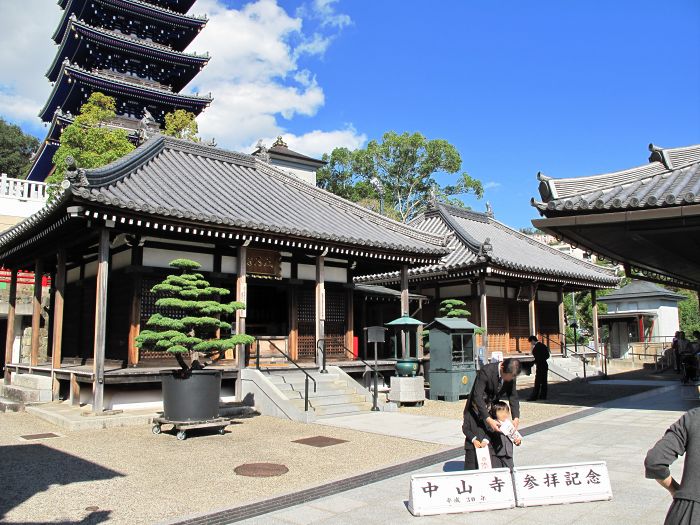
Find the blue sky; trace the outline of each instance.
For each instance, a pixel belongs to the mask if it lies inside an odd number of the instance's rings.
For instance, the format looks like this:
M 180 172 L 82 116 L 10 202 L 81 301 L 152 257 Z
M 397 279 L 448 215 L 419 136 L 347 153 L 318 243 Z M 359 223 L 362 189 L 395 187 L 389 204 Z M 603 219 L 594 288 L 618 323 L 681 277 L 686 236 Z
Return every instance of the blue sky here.
M 486 199 L 491 202 L 497 218 L 515 227 L 527 226 L 535 214 L 528 200 L 537 193 L 536 172 L 556 177 L 578 176 L 622 169 L 646 163 L 648 142 L 669 147 L 700 143 L 700 4 L 697 0 L 588 2 L 457 1 L 421 2 L 411 0 L 351 1 L 318 0 L 280 1 L 199 0 L 193 12 L 209 11 L 213 22 L 193 45 L 196 50 L 209 50 L 215 57 L 194 88 L 213 92 L 215 103 L 202 118 L 202 133 L 214 135 L 220 144 L 241 149 L 261 138 L 284 134 L 293 148 L 315 155 L 335 144 L 354 147 L 387 131 L 419 131 L 431 138 L 443 138 L 454 144 L 462 154 L 464 170 L 487 185 Z M 0 113 L 40 135 L 43 131 L 27 114 L 15 111 L 1 97 L 19 96 L 21 83 L 12 84 L 19 70 L 0 55 L 0 63 L 8 78 L 0 80 Z M 41 39 L 33 37 L 41 67 L 19 66 L 37 102 L 49 92 L 43 75 L 52 55 L 40 49 Z M 0 15 L 22 13 L 19 0 L 4 0 Z M 47 42 L 59 12 L 54 17 L 36 30 Z M 467 203 L 481 211 L 485 202 L 467 198 Z

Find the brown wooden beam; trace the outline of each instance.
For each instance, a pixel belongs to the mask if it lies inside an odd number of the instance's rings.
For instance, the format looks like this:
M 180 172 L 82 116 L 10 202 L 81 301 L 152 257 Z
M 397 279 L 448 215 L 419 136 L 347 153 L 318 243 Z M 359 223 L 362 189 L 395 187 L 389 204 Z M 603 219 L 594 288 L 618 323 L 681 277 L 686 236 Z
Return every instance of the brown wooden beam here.
M 17 269 L 12 267 L 11 271 L 9 295 L 9 303 L 7 319 L 7 327 L 5 343 L 5 352 L 4 361 L 5 365 L 4 372 L 4 384 L 10 384 L 11 380 L 11 374 L 7 367 L 10 362 L 11 364 L 15 335 L 16 306 L 17 284 Z
M 41 318 L 42 281 L 43 268 L 42 259 L 37 259 L 35 263 L 34 274 L 35 272 L 32 308 L 32 326 L 31 343 L 30 366 L 36 366 L 38 361 L 40 342 Z
M 593 335 L 594 350 L 599 353 L 599 331 L 598 306 L 596 289 L 591 289 L 590 293 L 591 295 Z
M 57 399 L 59 392 L 59 385 L 55 375 L 55 370 L 61 368 L 63 327 L 65 294 L 66 276 L 66 250 L 62 248 L 58 250 L 57 259 L 57 266 L 55 276 L 53 283 L 54 287 L 54 300 L 52 316 L 53 333 L 52 356 L 52 380 L 53 400 Z
M 94 373 L 93 396 L 93 413 L 100 413 L 104 411 L 104 377 L 107 311 L 107 299 L 109 264 L 109 231 L 106 227 L 100 230 L 98 253 L 98 266 L 96 280 L 95 332 L 94 337 Z
M 528 337 L 533 335 L 537 336 L 536 304 L 537 290 L 537 285 L 533 283 L 530 286 L 530 299 L 528 305 L 528 310 L 529 332 Z
M 289 314 L 289 352 L 292 360 L 296 360 L 298 357 L 298 292 L 296 287 L 290 287 L 288 292 Z
M 345 345 L 347 349 L 354 352 L 354 292 L 352 288 L 347 291 L 346 312 L 346 331 L 345 338 L 346 340 Z M 359 348 L 358 353 L 359 355 Z

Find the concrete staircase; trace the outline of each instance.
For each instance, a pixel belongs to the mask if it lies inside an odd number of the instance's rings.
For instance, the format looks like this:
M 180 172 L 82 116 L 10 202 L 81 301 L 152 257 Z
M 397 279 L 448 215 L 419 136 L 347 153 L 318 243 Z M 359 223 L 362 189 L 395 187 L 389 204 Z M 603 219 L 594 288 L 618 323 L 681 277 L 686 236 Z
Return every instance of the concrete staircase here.
M 548 360 L 550 377 L 557 376 L 563 380 L 569 381 L 578 378 L 583 378 L 583 364 L 580 358 L 574 357 L 553 357 Z M 586 377 L 592 377 L 602 375 L 602 371 L 590 362 L 586 364 Z
M 313 382 L 309 380 L 309 411 L 305 412 L 305 374 L 297 369 L 283 370 L 263 370 L 247 369 L 243 371 L 243 397 L 251 396 L 255 407 L 261 414 L 307 422 L 334 416 L 353 414 L 370 411 L 372 404 L 372 394 L 338 367 L 328 366 L 328 374 L 320 374 L 317 370 L 307 371 L 316 381 L 316 392 L 313 391 Z
M 4 412 L 11 411 L 16 412 L 24 410 L 25 406 L 43 403 L 52 402 L 51 377 L 32 374 L 12 374 L 12 375 L 12 383 L 9 385 L 0 384 L 0 412 Z

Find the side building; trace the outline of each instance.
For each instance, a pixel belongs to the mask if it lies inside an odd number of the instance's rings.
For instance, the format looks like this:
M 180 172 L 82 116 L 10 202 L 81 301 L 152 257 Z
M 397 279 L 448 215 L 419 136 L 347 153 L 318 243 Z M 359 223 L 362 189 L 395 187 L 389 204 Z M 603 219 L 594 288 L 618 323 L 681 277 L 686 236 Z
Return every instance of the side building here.
M 449 236 L 451 253 L 443 258 L 439 263 L 410 269 L 407 276 L 411 290 L 432 299 L 421 311 L 416 312 L 416 317 L 428 322 L 438 315 L 439 303 L 445 299 L 459 299 L 465 301 L 471 314 L 470 321 L 486 330 L 481 342 L 488 352 L 499 352 L 513 356 L 529 354 L 530 346 L 527 340 L 529 335 L 536 334 L 557 354 L 565 344 L 566 322 L 562 295 L 571 291 L 589 291 L 595 300 L 597 289 L 616 287 L 619 281 L 613 272 L 577 259 L 511 228 L 495 219 L 492 213 L 481 213 L 433 202 L 427 211 L 411 222 L 411 226 L 427 233 Z M 400 274 L 394 273 L 379 273 L 355 278 L 360 283 L 396 286 L 401 284 Z M 378 310 L 374 315 L 382 315 Z
M 61 132 L 70 123 L 90 94 L 99 91 L 115 98 L 117 116 L 109 125 L 127 130 L 133 143 L 140 143 L 146 133 L 162 128 L 166 113 L 182 109 L 198 115 L 212 102 L 211 96 L 181 93 L 209 61 L 209 56 L 184 51 L 206 25 L 206 18 L 186 14 L 195 0 L 60 0 L 59 5 L 65 11 L 52 38 L 59 47 L 46 75 L 54 87 L 39 115 L 50 128 L 35 158 L 27 179 L 41 181 L 51 173 L 53 156 L 59 145 Z

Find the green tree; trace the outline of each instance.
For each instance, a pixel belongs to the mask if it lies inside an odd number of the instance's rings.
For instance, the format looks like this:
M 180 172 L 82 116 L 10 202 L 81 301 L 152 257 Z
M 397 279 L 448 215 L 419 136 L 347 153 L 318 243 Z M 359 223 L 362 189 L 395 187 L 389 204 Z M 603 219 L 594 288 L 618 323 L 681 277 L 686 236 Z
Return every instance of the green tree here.
M 104 125 L 116 115 L 114 98 L 95 91 L 82 106 L 79 113 L 71 124 L 66 127 L 61 134 L 60 145 L 53 158 L 55 169 L 53 174 L 47 178 L 47 182 L 58 185 L 63 180 L 66 167 L 66 160 L 69 156 L 74 158 L 78 167 L 87 169 L 100 167 L 120 158 L 133 150 L 135 146 L 129 141 L 127 131 L 106 126 Z
M 16 125 L 8 123 L 0 116 L 0 173 L 4 173 L 13 178 L 25 178 L 29 169 L 31 164 L 30 160 L 32 155 L 37 149 L 39 145 L 39 141 L 35 137 L 26 134 Z
M 456 299 L 447 299 L 440 302 L 440 316 L 447 317 L 468 318 L 472 313 L 466 309 L 466 304 L 464 301 Z
M 163 133 L 167 135 L 196 142 L 200 142 L 201 140 L 198 135 L 198 127 L 195 114 L 182 109 L 178 109 L 165 115 L 165 127 Z
M 423 210 L 433 195 L 444 202 L 463 205 L 458 196 L 472 193 L 480 199 L 483 195 L 483 187 L 480 181 L 472 178 L 466 173 L 460 173 L 462 161 L 457 149 L 444 139 L 429 140 L 420 133 L 398 133 L 391 131 L 384 134 L 381 141 L 371 140 L 366 147 L 351 152 L 345 148 L 338 148 L 324 158 L 329 164 L 319 171 L 319 185 L 357 203 L 363 199 L 380 200 L 379 188 L 382 188 L 386 214 L 391 216 L 390 209 L 402 222 L 408 222 Z M 439 184 L 435 177 L 439 174 L 458 175 L 453 184 Z
M 186 259 L 175 259 L 169 263 L 172 268 L 178 269 L 181 273 L 168 275 L 162 282 L 152 287 L 151 291 L 161 297 L 156 302 L 156 307 L 166 312 L 180 311 L 183 315 L 165 315 L 158 313 L 151 316 L 147 323 L 147 329 L 142 331 L 136 339 L 137 347 L 157 351 L 169 352 L 174 355 L 186 375 L 190 370 L 203 368 L 204 364 L 200 360 L 200 355 L 207 358 L 223 355 L 222 353 L 239 345 L 252 344 L 254 337 L 243 334 L 236 334 L 229 322 L 224 321 L 221 317 L 232 316 L 238 309 L 245 309 L 245 304 L 238 302 L 223 303 L 220 299 L 230 293 L 228 289 L 211 286 L 200 273 L 194 272 L 201 267 L 199 263 Z M 191 353 L 191 361 L 189 365 L 185 362 L 183 355 Z
M 686 299 L 678 303 L 680 323 L 680 329 L 685 332 L 687 338 L 692 339 L 692 333 L 696 330 L 700 330 L 700 314 L 698 302 L 698 297 L 697 293 L 693 291 L 680 289 L 678 292 L 686 297 Z

